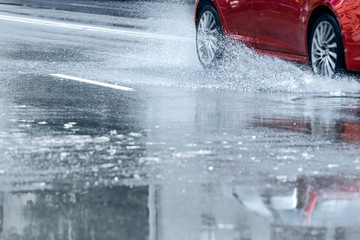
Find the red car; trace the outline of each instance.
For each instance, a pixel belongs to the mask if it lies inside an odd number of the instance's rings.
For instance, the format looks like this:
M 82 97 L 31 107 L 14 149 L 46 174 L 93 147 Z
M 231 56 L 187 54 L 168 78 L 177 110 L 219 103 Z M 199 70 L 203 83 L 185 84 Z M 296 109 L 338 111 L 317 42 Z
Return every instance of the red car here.
M 226 36 L 231 39 L 240 41 L 260 53 L 278 57 L 289 60 L 311 64 L 313 71 L 317 74 L 332 76 L 338 71 L 345 68 L 351 71 L 360 71 L 360 0 L 212 0 L 197 0 L 195 14 L 197 52 L 201 64 L 207 68 L 216 66 L 223 56 L 225 46 L 224 41 Z

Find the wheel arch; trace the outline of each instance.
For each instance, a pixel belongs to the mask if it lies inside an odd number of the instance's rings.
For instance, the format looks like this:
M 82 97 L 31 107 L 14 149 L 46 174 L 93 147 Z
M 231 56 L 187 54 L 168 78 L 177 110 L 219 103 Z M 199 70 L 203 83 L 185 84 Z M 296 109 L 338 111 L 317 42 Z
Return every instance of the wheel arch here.
M 324 5 L 320 5 L 313 10 L 309 18 L 307 26 L 307 32 L 306 36 L 307 48 L 309 52 L 309 48 L 308 43 L 309 45 L 312 30 L 315 24 L 317 19 L 322 15 L 324 14 L 328 14 L 335 18 L 335 19 L 339 25 L 340 26 L 337 16 L 334 13 L 328 6 Z
M 197 27 L 199 19 L 199 16 L 203 8 L 208 5 L 212 5 L 218 12 L 218 10 L 215 4 L 212 0 L 199 0 L 196 6 L 195 17 L 195 23 L 196 27 Z
M 310 50 L 311 46 L 310 45 L 312 31 L 317 21 L 322 15 L 327 14 L 334 18 L 334 19 L 338 26 L 340 31 L 340 37 L 342 42 L 341 46 L 342 50 L 342 53 L 340 63 L 340 68 L 345 69 L 347 68 L 346 61 L 346 53 L 345 49 L 346 49 L 344 38 L 344 34 L 342 28 L 342 22 L 340 16 L 338 14 L 336 6 L 333 5 L 328 2 L 325 2 L 325 3 L 314 8 L 310 15 L 310 16 L 307 23 L 306 36 L 306 43 L 309 60 L 311 59 L 310 54 L 311 56 Z

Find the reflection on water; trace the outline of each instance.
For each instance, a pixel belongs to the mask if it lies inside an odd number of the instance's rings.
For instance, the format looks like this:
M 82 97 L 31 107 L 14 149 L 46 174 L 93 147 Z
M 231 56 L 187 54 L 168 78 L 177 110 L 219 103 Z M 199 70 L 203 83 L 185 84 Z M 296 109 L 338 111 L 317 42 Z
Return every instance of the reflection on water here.
M 326 126 L 322 125 L 318 122 L 312 122 L 312 119 L 295 118 L 283 117 L 285 118 L 277 117 L 272 118 L 265 118 L 261 119 L 261 123 L 258 125 L 265 127 L 278 129 L 291 131 L 317 135 L 321 133 L 317 130 L 321 131 L 322 136 L 328 137 L 330 139 L 338 139 L 350 143 L 355 143 L 360 144 L 360 119 L 357 121 L 340 121 L 331 123 L 333 126 Z
M 303 116 L 296 116 L 288 113 L 283 115 L 279 114 L 275 114 L 271 117 L 260 117 L 255 123 L 256 126 L 302 133 L 309 134 L 326 138 L 332 141 L 339 140 L 349 143 L 360 143 L 360 113 L 358 101 L 358 97 L 351 98 L 353 101 L 346 102 L 341 100 L 342 98 L 346 99 L 346 97 L 318 97 L 319 104 L 317 111 L 314 109 L 310 112 L 303 114 Z M 340 103 L 341 108 L 333 105 L 332 100 L 338 104 Z M 328 104 L 328 108 L 322 110 L 319 106 L 323 106 Z M 298 101 L 302 100 L 300 97 L 293 100 Z
M 148 191 L 146 187 L 129 188 L 127 187 L 115 187 L 113 188 L 101 188 L 81 191 L 61 192 L 51 191 L 3 193 L 3 207 L 4 211 L 3 220 L 3 231 L 2 235 L 4 239 L 118 239 L 145 239 L 149 232 L 147 202 L 148 200 Z
M 360 181 L 356 179 L 330 177 L 300 177 L 293 182 L 268 181 L 255 184 L 243 183 L 224 184 L 216 183 L 171 185 L 129 186 L 99 187 L 83 190 L 56 191 L 56 190 L 20 192 L 2 192 L 1 197 L 1 239 L 172 239 L 200 239 L 204 240 L 227 239 L 241 240 L 316 239 L 358 239 L 358 227 L 360 223 L 357 217 L 360 213 Z
M 2 107 L 1 121 L 4 126 L 0 131 L 4 158 L 0 163 L 1 209 L 1 239 L 147 239 L 151 240 L 184 239 L 214 240 L 219 239 L 249 240 L 306 239 L 357 239 L 360 209 L 358 171 L 360 167 L 358 145 L 346 144 L 357 142 L 359 123 L 359 96 L 331 98 L 316 97 L 309 99 L 284 95 L 217 92 L 191 92 L 168 89 L 156 90 L 158 95 L 144 98 L 117 93 L 108 93 L 90 86 L 86 88 L 97 97 L 80 98 L 72 82 L 51 82 L 55 87 L 68 86 L 73 92 L 64 100 L 61 94 L 56 95 L 31 83 L 27 88 L 21 89 L 22 83 L 12 88 L 13 94 L 9 101 L 15 103 L 16 107 Z M 35 91 L 31 102 L 25 89 Z M 37 79 L 44 87 L 49 79 Z M 47 105 L 51 105 L 55 108 L 50 112 Z

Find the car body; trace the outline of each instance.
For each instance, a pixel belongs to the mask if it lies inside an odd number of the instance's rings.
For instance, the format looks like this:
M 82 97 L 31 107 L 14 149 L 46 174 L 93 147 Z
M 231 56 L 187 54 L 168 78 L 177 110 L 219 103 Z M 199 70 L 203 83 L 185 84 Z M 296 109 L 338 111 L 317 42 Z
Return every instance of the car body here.
M 221 30 L 224 35 L 231 39 L 237 40 L 254 49 L 259 53 L 282 58 L 288 60 L 296 61 L 304 63 L 311 63 L 311 49 L 310 45 L 315 23 L 320 17 L 326 14 L 335 20 L 338 25 L 341 36 L 340 42 L 343 46 L 341 50 L 342 54 L 337 56 L 343 61 L 343 67 L 351 71 L 360 71 L 360 0 L 197 0 L 195 12 L 195 23 L 198 28 L 202 10 L 205 6 L 213 5 L 218 13 L 221 26 Z

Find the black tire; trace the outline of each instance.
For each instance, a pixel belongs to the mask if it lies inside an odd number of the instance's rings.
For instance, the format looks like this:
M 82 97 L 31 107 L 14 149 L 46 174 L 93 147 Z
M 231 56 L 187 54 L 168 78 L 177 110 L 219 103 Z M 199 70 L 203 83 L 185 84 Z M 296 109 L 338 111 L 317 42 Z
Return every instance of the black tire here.
M 223 58 L 224 52 L 224 38 L 221 25 L 219 16 L 216 9 L 213 5 L 206 5 L 201 11 L 197 20 L 196 29 L 196 44 L 197 54 L 200 62 L 204 68 L 213 68 L 218 66 Z M 201 19 L 208 16 L 214 18 L 214 26 L 208 26 L 208 30 L 204 29 L 204 20 Z M 212 47 L 209 45 L 211 41 L 214 46 Z M 211 53 L 211 49 L 213 49 L 213 54 Z M 205 49 L 207 45 L 209 49 Z
M 344 49 L 342 37 L 341 32 L 339 25 L 334 17 L 329 14 L 322 14 L 316 21 L 312 29 L 311 34 L 309 40 L 309 50 L 310 62 L 312 69 L 315 74 L 332 77 L 337 73 L 344 69 L 345 64 L 344 55 Z M 323 34 L 323 38 L 321 38 L 321 34 Z

